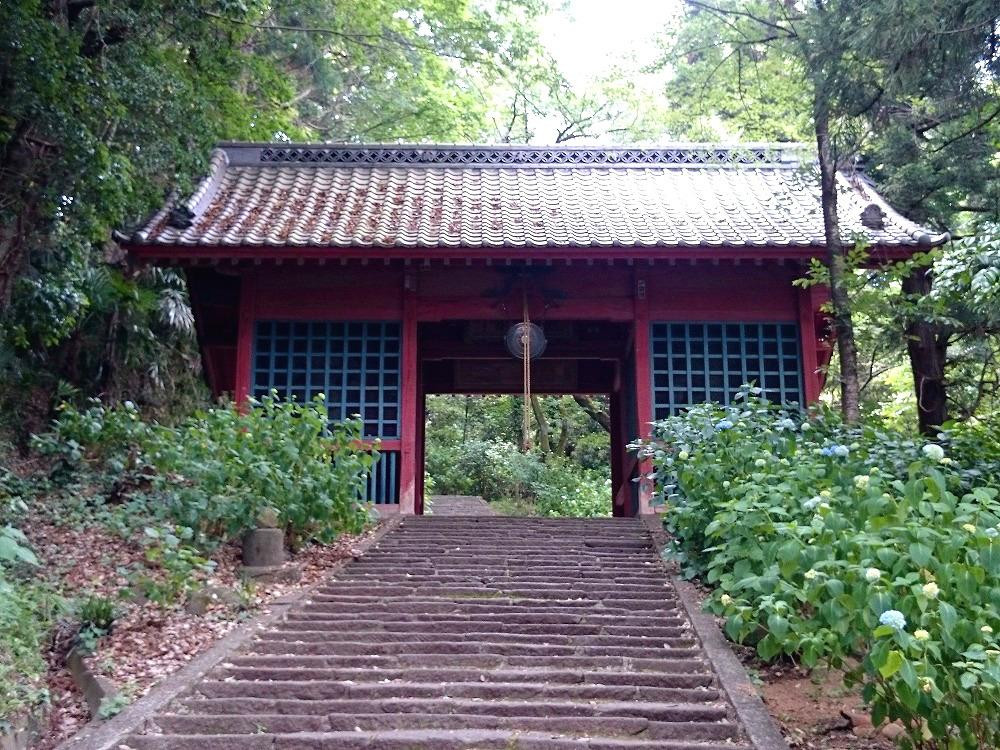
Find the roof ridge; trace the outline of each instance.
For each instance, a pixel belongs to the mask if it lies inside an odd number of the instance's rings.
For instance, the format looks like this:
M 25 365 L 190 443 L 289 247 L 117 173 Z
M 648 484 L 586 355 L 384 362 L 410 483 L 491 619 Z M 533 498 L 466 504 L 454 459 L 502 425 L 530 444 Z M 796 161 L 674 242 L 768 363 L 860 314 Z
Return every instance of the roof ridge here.
M 501 167 L 621 167 L 634 166 L 657 167 L 686 166 L 797 168 L 804 145 L 796 143 L 748 143 L 742 144 L 680 143 L 649 147 L 601 146 L 562 146 L 446 144 L 248 143 L 231 142 L 219 144 L 232 166 L 286 165 L 309 166 L 364 166 Z

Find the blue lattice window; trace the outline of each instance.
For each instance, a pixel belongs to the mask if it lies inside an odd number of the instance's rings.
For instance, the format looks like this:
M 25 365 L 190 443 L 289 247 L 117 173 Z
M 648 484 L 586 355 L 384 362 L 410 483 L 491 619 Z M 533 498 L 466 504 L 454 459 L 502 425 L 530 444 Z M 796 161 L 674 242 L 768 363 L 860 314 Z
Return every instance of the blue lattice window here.
M 394 439 L 400 436 L 400 324 L 395 322 L 333 321 L 257 321 L 255 329 L 253 363 L 253 394 L 258 397 L 275 389 L 282 398 L 294 398 L 301 402 L 323 393 L 327 400 L 330 419 L 337 421 L 360 415 L 364 424 L 364 437 Z
M 709 401 L 729 404 L 741 384 L 752 382 L 764 389 L 764 395 L 774 401 L 801 403 L 802 383 L 799 331 L 796 323 L 690 322 L 654 322 L 651 327 L 651 346 L 654 416 L 660 420 L 688 407 Z

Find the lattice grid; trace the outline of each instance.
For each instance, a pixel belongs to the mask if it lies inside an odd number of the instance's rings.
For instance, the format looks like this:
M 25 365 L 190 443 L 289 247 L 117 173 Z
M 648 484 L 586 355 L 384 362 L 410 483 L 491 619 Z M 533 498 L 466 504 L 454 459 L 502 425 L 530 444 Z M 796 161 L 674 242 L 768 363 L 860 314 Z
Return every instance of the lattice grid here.
M 400 370 L 400 324 L 396 322 L 332 321 L 257 321 L 253 359 L 253 394 L 258 397 L 275 389 L 281 397 L 305 402 L 321 392 L 326 396 L 330 420 L 339 421 L 358 415 L 363 419 L 365 438 L 399 438 L 400 401 L 399 394 Z
M 688 407 L 711 400 L 728 405 L 741 384 L 752 382 L 764 389 L 764 395 L 774 401 L 801 403 L 802 385 L 800 346 L 798 326 L 793 323 L 703 322 L 654 322 L 651 327 L 651 344 L 654 416 L 660 420 Z

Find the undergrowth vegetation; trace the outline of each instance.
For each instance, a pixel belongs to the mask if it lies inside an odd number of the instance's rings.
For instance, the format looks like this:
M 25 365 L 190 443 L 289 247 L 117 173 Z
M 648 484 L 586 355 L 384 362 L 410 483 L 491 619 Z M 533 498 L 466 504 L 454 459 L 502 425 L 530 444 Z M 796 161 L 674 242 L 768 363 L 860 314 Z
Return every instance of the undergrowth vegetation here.
M 510 504 L 520 511 L 545 516 L 574 516 L 589 517 L 610 515 L 611 505 L 609 484 L 606 473 L 581 466 L 569 458 L 520 451 L 512 442 L 475 440 L 449 448 L 437 447 L 428 453 L 428 471 L 434 479 L 433 491 L 444 494 L 478 495 L 492 503 L 500 503 L 500 508 Z
M 240 410 L 228 403 L 196 412 L 176 426 L 144 422 L 133 404 L 110 407 L 95 401 L 83 411 L 64 405 L 50 432 L 33 439 L 35 450 L 54 459 L 53 477 L 65 484 L 85 473 L 103 478 L 107 489 L 93 498 L 93 503 L 110 501 L 125 510 L 121 517 L 134 525 L 136 518 L 165 527 L 166 532 L 203 548 L 223 543 L 253 528 L 261 510 L 274 511 L 292 546 L 312 537 L 327 542 L 340 533 L 359 531 L 368 519 L 361 502 L 365 479 L 376 456 L 360 444 L 360 424 L 357 420 L 329 423 L 322 399 L 302 405 L 267 396 Z
M 175 426 L 144 421 L 134 405 L 108 406 L 93 400 L 85 409 L 63 406 L 48 432 L 35 437 L 32 444 L 44 467 L 27 477 L 0 468 L 0 681 L 0 726 L 47 700 L 45 689 L 46 658 L 58 620 L 65 617 L 75 623 L 71 644 L 89 653 L 114 625 L 120 602 L 83 591 L 64 591 L 48 580 L 45 562 L 38 559 L 21 529 L 28 514 L 66 526 L 97 526 L 130 540 L 142 540 L 144 556 L 124 573 L 128 583 L 120 598 L 170 606 L 179 602 L 213 573 L 216 548 L 254 527 L 262 511 L 276 518 L 293 548 L 310 540 L 329 541 L 341 533 L 360 531 L 369 519 L 361 494 L 375 455 L 360 444 L 360 425 L 357 421 L 329 424 L 322 400 L 302 405 L 266 397 L 239 410 L 229 402 L 196 412 Z
M 611 515 L 609 435 L 569 397 L 536 397 L 538 407 L 532 422 L 534 448 L 528 451 L 521 450 L 521 402 L 512 396 L 433 396 L 428 400 L 429 414 L 427 437 L 426 471 L 429 482 L 427 493 L 481 496 L 502 513 L 524 515 L 597 517 Z M 540 414 L 545 419 L 544 436 L 538 418 Z
M 653 459 L 675 557 L 687 576 L 698 576 L 715 588 L 707 606 L 724 619 L 726 632 L 733 640 L 754 646 L 761 660 L 790 659 L 810 668 L 823 664 L 844 670 L 849 684 L 860 684 L 876 723 L 898 720 L 905 729 L 902 746 L 930 750 L 1000 747 L 1000 453 L 995 432 L 970 426 L 951 426 L 933 442 L 870 424 L 848 428 L 831 412 L 819 409 L 806 414 L 772 405 L 745 388 L 732 406 L 704 405 L 656 424 L 653 441 L 643 448 Z

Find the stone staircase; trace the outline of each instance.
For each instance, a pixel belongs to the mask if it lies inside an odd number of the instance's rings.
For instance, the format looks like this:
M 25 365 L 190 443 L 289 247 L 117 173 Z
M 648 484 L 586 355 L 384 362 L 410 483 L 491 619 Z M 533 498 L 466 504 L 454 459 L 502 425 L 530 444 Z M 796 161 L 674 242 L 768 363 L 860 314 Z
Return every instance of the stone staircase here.
M 639 748 L 731 750 L 749 745 L 662 568 L 648 532 L 638 519 L 529 519 L 442 516 L 405 519 L 372 550 L 347 566 L 278 624 L 261 632 L 246 652 L 217 667 L 186 696 L 152 719 L 143 735 L 131 735 L 122 746 L 139 750 L 219 750 L 223 748 L 365 748 L 381 750 L 476 748 L 535 750 L 585 747 L 600 750 Z

